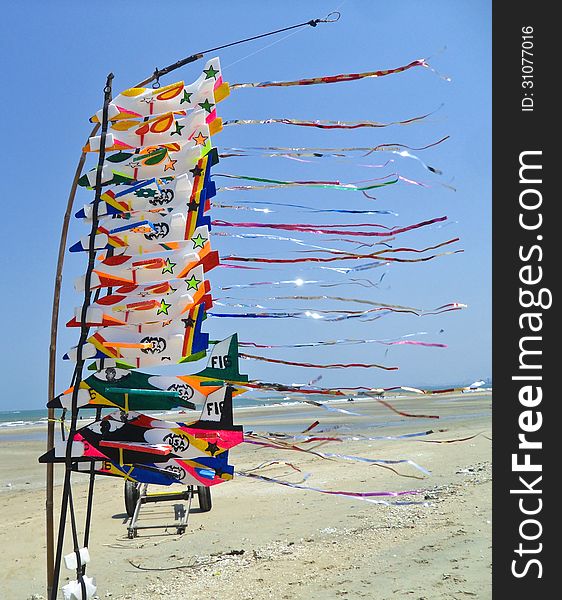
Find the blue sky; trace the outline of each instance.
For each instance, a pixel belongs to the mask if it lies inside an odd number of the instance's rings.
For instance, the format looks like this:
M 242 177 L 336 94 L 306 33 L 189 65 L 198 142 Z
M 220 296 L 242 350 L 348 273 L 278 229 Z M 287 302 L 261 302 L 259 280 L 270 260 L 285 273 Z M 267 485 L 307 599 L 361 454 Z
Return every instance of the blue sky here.
M 61 222 L 73 173 L 90 126 L 87 117 L 100 107 L 105 77 L 112 70 L 115 94 L 147 76 L 152 70 L 209 47 L 319 17 L 337 9 L 343 13 L 340 22 L 231 48 L 220 53 L 225 80 L 232 82 L 290 79 L 396 67 L 425 56 L 436 70 L 453 78 L 450 84 L 425 68 L 383 78 L 323 86 L 237 90 L 218 107 L 224 120 L 276 118 L 391 121 L 405 119 L 443 107 L 427 120 L 407 127 L 345 131 L 325 131 L 279 125 L 229 127 L 214 139 L 217 146 L 374 146 L 385 142 L 420 146 L 450 134 L 449 142 L 417 154 L 444 172 L 440 177 L 428 173 L 415 161 L 397 158 L 395 166 L 404 176 L 434 184 L 428 189 L 404 185 L 389 187 L 369 200 L 358 193 L 314 189 L 223 192 L 215 200 L 235 205 L 237 200 L 283 202 L 317 207 L 391 210 L 399 214 L 366 218 L 392 226 L 448 215 L 449 225 L 404 234 L 398 241 L 420 248 L 459 235 L 464 253 L 415 264 L 402 264 L 367 272 L 374 281 L 387 272 L 379 288 L 353 286 L 239 290 L 236 297 L 278 308 L 352 308 L 329 301 L 265 301 L 264 297 L 276 294 L 336 295 L 427 308 L 455 301 L 468 304 L 468 310 L 427 317 L 392 315 L 370 323 L 291 320 L 208 319 L 205 328 L 214 340 L 238 330 L 241 340 L 263 343 L 286 343 L 348 338 L 386 339 L 424 330 L 428 334 L 417 339 L 448 344 L 448 349 L 371 345 L 341 346 L 319 349 L 260 351 L 267 356 L 305 362 L 374 362 L 401 367 L 396 373 L 376 370 L 315 370 L 245 361 L 241 365 L 251 378 L 289 383 L 305 382 L 322 373 L 324 385 L 443 385 L 491 376 L 491 9 L 489 0 L 380 3 L 363 0 L 268 3 L 250 0 L 235 2 L 144 1 L 78 2 L 4 2 L 0 27 L 0 45 L 5 62 L 1 119 L 4 192 L 4 252 L 0 255 L 1 307 L 4 335 L 1 369 L 0 410 L 42 407 L 45 403 L 52 292 Z M 345 183 L 379 176 L 382 169 L 367 169 L 355 163 L 382 164 L 389 156 L 377 154 L 364 161 L 319 160 L 311 164 L 276 158 L 225 158 L 214 171 L 287 179 L 337 179 Z M 216 268 L 211 277 L 216 298 L 225 284 L 303 278 L 345 283 L 344 275 L 300 267 L 250 272 Z M 216 209 L 212 217 L 235 221 L 350 223 L 366 220 L 365 216 L 296 213 L 294 209 L 278 207 L 273 215 Z M 86 267 L 85 255 L 67 257 L 63 283 L 59 357 L 77 340 L 77 332 L 62 327 L 80 301 L 71 282 Z M 253 256 L 297 256 L 289 243 L 219 238 L 214 243 L 219 252 Z M 195 80 L 202 67 L 202 60 L 165 78 L 164 83 Z M 66 389 L 72 369 L 60 360 L 56 390 Z M 83 223 L 72 222 L 69 243 L 86 234 Z M 313 244 L 330 245 L 321 236 L 293 235 Z M 80 193 L 76 207 L 90 201 L 90 194 Z M 454 185 L 454 193 L 437 182 Z

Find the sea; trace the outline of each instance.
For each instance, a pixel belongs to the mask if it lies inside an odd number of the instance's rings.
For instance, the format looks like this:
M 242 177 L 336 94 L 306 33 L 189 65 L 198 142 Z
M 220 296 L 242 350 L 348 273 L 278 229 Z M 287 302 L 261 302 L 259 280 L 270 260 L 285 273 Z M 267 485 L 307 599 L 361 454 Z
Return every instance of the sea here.
M 48 420 L 48 413 L 47 408 L 42 409 L 16 410 L 0 411 L 0 433 L 24 429 L 29 432 L 25 437 L 32 439 L 42 437 Z M 301 404 L 296 397 L 270 397 L 265 395 L 260 396 L 244 395 L 235 399 L 235 409 L 281 406 L 296 406 Z M 326 398 L 326 396 L 310 394 L 306 399 L 324 403 L 336 404 L 347 402 L 347 398 Z M 80 420 L 86 420 L 94 419 L 96 413 L 95 409 L 80 409 Z M 166 419 L 168 414 L 177 415 L 178 411 L 143 411 L 152 416 Z M 36 429 L 37 433 L 41 432 L 41 435 L 29 435 L 30 430 Z M 481 387 L 481 391 L 491 391 L 491 386 Z M 107 414 L 113 409 L 106 409 L 103 414 Z M 56 411 L 58 417 L 61 411 Z

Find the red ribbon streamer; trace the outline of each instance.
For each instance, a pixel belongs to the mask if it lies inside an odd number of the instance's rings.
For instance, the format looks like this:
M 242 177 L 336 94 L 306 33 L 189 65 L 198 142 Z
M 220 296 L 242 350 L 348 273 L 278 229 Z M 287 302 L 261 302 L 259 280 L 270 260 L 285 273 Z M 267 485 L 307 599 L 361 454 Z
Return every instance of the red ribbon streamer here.
M 378 368 L 390 371 L 398 370 L 398 367 L 388 367 L 373 363 L 374 364 L 356 363 L 343 363 L 321 364 L 308 363 L 289 361 L 264 357 L 242 353 L 238 355 L 243 358 L 257 360 L 279 364 L 311 368 Z
M 304 257 L 288 259 L 267 258 L 259 257 L 249 257 L 231 256 L 223 257 L 223 260 L 242 262 L 251 262 L 275 264 L 291 264 L 309 262 L 318 262 L 325 263 L 345 260 L 368 259 L 378 259 L 385 262 L 401 262 L 405 263 L 418 262 L 425 262 L 442 255 L 442 254 L 431 255 L 426 257 L 408 259 L 395 257 L 381 256 L 386 250 L 368 254 L 344 254 L 330 258 L 314 257 Z M 459 241 L 459 238 L 454 238 L 438 245 L 419 250 L 402 248 L 393 251 L 410 251 L 419 253 L 438 248 Z M 450 253 L 458 253 L 463 252 L 463 250 L 457 250 Z
M 345 82 L 359 80 L 365 78 L 374 78 L 402 72 L 417 66 L 428 67 L 425 59 L 417 59 L 406 65 L 391 69 L 372 71 L 360 73 L 349 73 L 330 76 L 325 76 L 288 81 L 268 81 L 253 83 L 239 83 L 231 85 L 231 89 L 244 88 L 244 87 L 259 88 L 276 87 L 299 86 Z
M 256 228 L 265 228 L 314 233 L 336 234 L 356 236 L 380 236 L 385 237 L 389 235 L 394 235 L 427 226 L 436 223 L 446 221 L 448 217 L 444 216 L 402 227 L 388 228 L 379 224 L 370 224 L 366 223 L 356 224 L 328 225 L 318 225 L 306 224 L 302 225 L 294 224 L 285 224 L 281 223 L 275 224 L 247 222 L 238 222 L 234 223 L 221 220 L 216 220 L 212 221 L 212 226 L 223 227 Z M 349 228 L 368 227 L 386 228 L 388 232 L 365 232 L 336 230 L 335 227 Z

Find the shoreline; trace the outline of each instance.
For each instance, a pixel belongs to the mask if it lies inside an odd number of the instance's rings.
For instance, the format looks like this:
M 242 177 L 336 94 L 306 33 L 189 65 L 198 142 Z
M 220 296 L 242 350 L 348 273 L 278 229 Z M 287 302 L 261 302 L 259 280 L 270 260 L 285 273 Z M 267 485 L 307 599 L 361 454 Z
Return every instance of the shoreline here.
M 43 417 L 38 421 L 10 421 L 0 422 L 0 442 L 4 434 L 23 434 L 28 435 L 32 432 L 47 432 L 47 417 Z M 298 410 L 304 408 L 309 411 L 314 407 L 304 401 L 293 400 L 285 402 L 265 403 L 247 406 L 233 406 L 234 414 L 258 411 L 265 413 L 270 409 L 276 410 L 281 409 L 285 410 L 289 407 Z M 473 395 L 492 395 L 492 389 L 485 389 L 466 392 L 453 392 L 436 395 L 423 395 L 398 393 L 384 395 L 383 399 L 391 402 L 399 400 L 429 398 L 439 398 L 447 400 L 451 397 L 468 394 Z M 146 411 L 146 414 L 165 420 L 180 420 L 184 419 L 194 420 L 200 415 L 198 410 L 179 409 L 162 412 L 158 411 Z M 379 397 L 355 397 L 350 399 L 343 397 L 329 397 L 320 399 L 322 403 L 328 406 L 342 404 L 352 406 L 376 401 Z M 78 426 L 83 426 L 95 420 L 95 416 L 78 419 Z M 105 408 L 104 414 L 111 412 L 112 408 Z

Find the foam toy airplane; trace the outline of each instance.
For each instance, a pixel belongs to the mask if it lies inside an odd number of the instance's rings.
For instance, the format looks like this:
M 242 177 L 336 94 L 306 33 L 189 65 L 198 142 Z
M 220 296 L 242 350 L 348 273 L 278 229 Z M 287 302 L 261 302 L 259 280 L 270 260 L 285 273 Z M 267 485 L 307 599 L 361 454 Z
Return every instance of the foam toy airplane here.
M 190 217 L 197 217 L 190 224 L 192 230 L 196 227 L 204 225 L 210 226 L 211 222 L 209 217 L 205 217 L 204 213 L 210 208 L 209 196 L 206 189 L 200 185 L 202 178 L 198 178 L 197 187 L 193 187 L 190 194 L 177 198 L 176 202 L 164 205 L 148 206 L 143 209 L 115 212 L 109 215 L 97 215 L 101 222 L 98 224 L 106 230 L 115 228 L 120 224 L 132 223 L 141 220 L 148 220 L 154 222 L 171 213 L 181 212 L 185 214 L 187 219 L 187 211 Z M 214 187 L 212 191 L 214 196 L 215 191 Z
M 158 179 L 154 178 L 137 182 L 130 185 L 117 185 L 103 191 L 101 195 L 101 201 L 98 210 L 98 217 L 164 208 L 173 208 L 194 202 L 206 204 L 208 200 L 216 195 L 216 185 L 210 178 L 210 169 L 219 162 L 217 149 L 213 148 L 209 153 L 202 157 L 190 171 L 173 178 Z M 93 204 L 89 204 L 75 214 L 77 218 L 92 219 Z
M 203 302 L 191 308 L 186 318 L 160 322 L 100 328 L 81 345 L 81 354 L 83 359 L 102 359 L 109 358 L 121 361 L 134 368 L 156 365 L 187 362 L 201 358 L 208 347 L 208 334 L 201 332 L 201 326 L 205 316 L 205 303 Z M 76 361 L 78 358 L 78 350 L 80 346 L 74 346 L 62 359 Z
M 163 113 L 167 112 L 202 108 L 208 103 L 217 103 L 227 98 L 230 92 L 228 83 L 223 82 L 219 58 L 215 57 L 207 62 L 200 77 L 194 83 L 186 85 L 181 81 L 159 88 L 130 88 L 122 92 L 113 99 L 108 108 L 108 120 L 115 121 Z M 101 122 L 103 110 L 99 110 L 89 121 L 97 123 Z
M 116 411 L 109 414 L 100 420 L 78 429 L 77 433 L 86 443 L 81 454 L 85 458 L 105 458 L 119 464 L 143 463 L 134 454 L 153 454 L 152 460 L 146 462 L 162 462 L 176 458 L 194 460 L 201 456 L 214 457 L 243 442 L 243 426 L 234 426 L 232 414 L 232 395 L 231 386 L 225 385 L 207 395 L 199 420 L 186 423 L 160 420 L 141 413 Z M 129 455 L 122 456 L 121 451 Z
M 228 464 L 228 450 L 215 457 L 199 457 L 195 460 L 171 459 L 165 462 L 128 465 L 121 465 L 107 461 L 94 461 L 94 472 L 99 475 L 104 475 L 120 477 L 133 482 L 160 485 L 167 485 L 178 484 L 199 486 L 203 485 L 208 487 L 233 479 L 234 468 Z M 78 462 L 74 464 L 74 470 L 90 472 L 90 464 Z
M 109 130 L 106 135 L 105 150 L 109 152 L 123 150 L 130 150 L 141 147 L 159 145 L 176 142 L 181 144 L 201 134 L 204 127 L 212 136 L 222 131 L 222 119 L 216 117 L 216 111 L 211 108 L 215 105 L 207 102 L 205 109 L 193 111 L 187 116 L 185 111 L 169 112 L 159 115 L 137 119 L 119 120 L 109 125 Z M 83 152 L 99 152 L 101 141 L 101 136 L 92 136 L 83 148 Z
M 233 334 L 224 340 L 215 344 L 209 356 L 206 368 L 192 375 L 171 376 L 167 375 L 154 375 L 122 368 L 108 360 L 104 361 L 104 367 L 80 382 L 77 397 L 77 406 L 92 408 L 119 408 L 123 410 L 165 410 L 177 407 L 194 408 L 196 404 L 203 404 L 210 393 L 219 389 L 223 382 L 242 385 L 248 381 L 248 377 L 239 373 L 238 342 L 237 334 Z M 48 408 L 63 408 L 70 409 L 72 402 L 73 386 L 48 403 Z M 234 386 L 231 394 L 235 396 L 243 392 Z M 174 392 L 163 396 L 155 392 Z
M 196 463 L 202 458 L 207 460 L 206 469 L 212 469 L 212 463 L 207 461 L 224 454 L 244 440 L 243 427 L 233 425 L 232 404 L 232 388 L 228 385 L 224 385 L 218 389 L 208 394 L 199 419 L 188 423 L 165 421 L 153 418 L 140 413 L 118 411 L 111 413 L 100 420 L 78 429 L 74 437 L 71 455 L 73 460 L 78 462 L 107 461 L 120 466 L 146 464 L 150 467 L 173 460 L 192 461 Z M 56 443 L 55 447 L 40 458 L 40 462 L 60 462 L 65 460 L 65 446 Z M 206 479 L 215 479 L 207 476 Z
M 129 248 L 137 254 L 144 254 L 161 250 L 172 250 L 171 242 L 187 242 L 193 251 L 203 250 L 209 240 L 209 232 L 210 218 L 203 216 L 203 210 L 198 210 L 201 205 L 195 204 L 193 211 L 187 206 L 165 215 L 150 213 L 140 213 L 138 219 L 106 219 L 98 226 L 95 238 L 95 250 L 118 248 Z M 91 236 L 86 236 L 69 248 L 70 252 L 88 251 Z
M 212 309 L 212 300 L 210 294 L 210 281 L 205 280 L 203 267 L 199 265 L 190 271 L 185 279 L 174 282 L 175 288 L 167 282 L 161 286 L 162 294 L 151 293 L 147 295 L 124 294 L 114 293 L 101 297 L 86 310 L 86 322 L 88 326 L 100 327 L 126 325 L 136 325 L 149 322 L 166 321 L 179 318 L 200 302 L 204 302 L 207 310 Z M 82 308 L 76 306 L 74 317 L 67 323 L 67 327 L 80 327 Z
M 218 252 L 209 250 L 209 244 L 206 240 L 202 248 L 203 252 L 194 252 L 187 248 L 181 248 L 173 252 L 168 252 L 151 256 L 147 258 L 135 255 L 124 254 L 115 256 L 106 257 L 97 264 L 92 273 L 90 283 L 90 290 L 100 288 L 148 284 L 186 278 L 191 270 L 201 264 L 206 273 L 219 264 Z M 76 291 L 84 291 L 86 283 L 85 276 L 81 276 L 74 281 Z
M 198 160 L 212 149 L 209 126 L 205 123 L 195 136 L 181 144 L 176 142 L 143 147 L 132 150 L 116 152 L 105 157 L 102 168 L 101 185 L 125 183 L 157 177 L 164 177 L 186 172 L 195 166 Z M 97 167 L 83 174 L 78 181 L 79 186 L 91 188 L 95 185 L 97 173 Z
M 121 254 L 133 252 L 136 248 L 140 248 L 137 254 L 143 254 L 190 247 L 195 250 L 205 247 L 211 225 L 211 221 L 209 216 L 204 215 L 204 207 L 195 202 L 189 205 L 174 209 L 164 208 L 113 215 L 100 220 L 95 239 L 95 250 L 111 249 L 120 251 L 113 254 Z M 88 251 L 90 237 L 86 236 L 74 244 L 69 250 L 73 252 Z M 195 240 L 199 233 L 205 240 Z M 157 245 L 151 243 L 157 240 Z M 188 243 L 191 239 L 192 244 Z
M 118 215 L 140 211 L 156 210 L 165 207 L 173 208 L 188 202 L 192 192 L 193 184 L 188 174 L 183 174 L 168 180 L 160 180 L 155 178 L 140 181 L 136 183 L 116 185 L 109 188 L 102 192 L 98 209 L 98 218 L 114 215 Z M 91 220 L 93 211 L 93 204 L 87 204 L 75 214 L 76 217 Z M 205 155 L 197 164 L 207 158 Z

